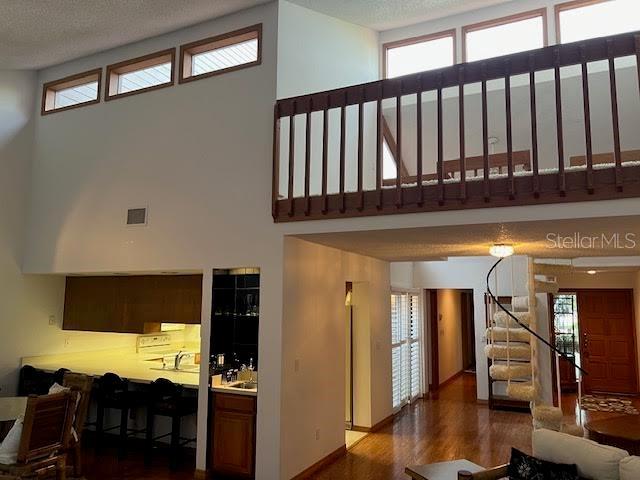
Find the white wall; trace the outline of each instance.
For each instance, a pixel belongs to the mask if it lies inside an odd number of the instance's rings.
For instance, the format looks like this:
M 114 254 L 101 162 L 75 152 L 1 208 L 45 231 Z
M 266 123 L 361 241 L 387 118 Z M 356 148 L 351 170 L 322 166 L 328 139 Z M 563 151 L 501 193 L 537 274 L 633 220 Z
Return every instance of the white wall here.
M 284 271 L 284 290 L 286 294 L 283 316 L 282 425 L 282 461 L 284 478 L 291 478 L 315 462 L 344 445 L 345 397 L 344 385 L 346 320 L 345 315 L 345 282 L 354 281 L 355 320 L 354 378 L 355 421 L 358 425 L 369 427 L 391 414 L 391 352 L 389 263 L 292 238 L 287 238 L 285 242 Z
M 462 370 L 462 340 L 461 317 L 461 294 L 460 290 L 452 289 L 439 289 L 437 292 L 438 310 L 438 338 L 439 380 L 440 384 L 442 384 Z
M 392 288 L 401 289 L 410 289 L 414 288 L 413 282 L 414 264 L 413 262 L 392 262 L 390 266 L 391 284 Z

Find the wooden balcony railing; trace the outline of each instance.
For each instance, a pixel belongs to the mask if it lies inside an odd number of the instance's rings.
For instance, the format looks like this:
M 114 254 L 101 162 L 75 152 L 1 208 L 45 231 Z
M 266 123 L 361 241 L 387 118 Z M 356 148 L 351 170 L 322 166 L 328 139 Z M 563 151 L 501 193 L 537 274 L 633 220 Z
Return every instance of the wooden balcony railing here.
M 501 206 L 556 203 L 640 196 L 640 33 L 636 32 L 561 45 L 318 93 L 280 100 L 275 105 L 273 152 L 273 220 L 288 221 Z M 496 130 L 505 136 L 500 153 L 492 150 Z M 390 157 L 395 161 L 395 173 L 391 177 L 383 170 Z M 396 140 L 387 141 L 386 122 Z M 433 154 L 426 152 L 429 139 Z M 413 159 L 407 167 L 404 157 Z

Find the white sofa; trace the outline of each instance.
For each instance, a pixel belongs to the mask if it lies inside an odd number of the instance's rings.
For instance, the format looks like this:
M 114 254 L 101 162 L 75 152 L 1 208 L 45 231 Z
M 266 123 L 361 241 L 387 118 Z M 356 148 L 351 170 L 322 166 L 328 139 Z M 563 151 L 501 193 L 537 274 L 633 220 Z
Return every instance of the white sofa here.
M 592 480 L 640 480 L 640 456 L 630 456 L 627 451 L 617 448 L 600 444 L 594 441 L 550 430 L 539 429 L 533 431 L 532 438 L 533 456 L 540 459 L 557 463 L 576 464 L 581 478 Z

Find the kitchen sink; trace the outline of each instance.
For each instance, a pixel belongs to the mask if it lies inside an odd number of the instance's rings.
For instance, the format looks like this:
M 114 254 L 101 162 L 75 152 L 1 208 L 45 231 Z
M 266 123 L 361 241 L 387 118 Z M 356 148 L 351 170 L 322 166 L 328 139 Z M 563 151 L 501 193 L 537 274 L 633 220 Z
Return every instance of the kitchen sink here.
M 252 390 L 257 389 L 257 382 L 240 382 L 238 383 L 229 385 L 230 388 L 235 388 L 248 390 Z
M 181 365 L 179 369 L 176 369 L 172 367 L 170 368 L 154 367 L 150 367 L 151 370 L 162 371 L 176 372 L 189 373 L 193 373 L 198 374 L 199 372 L 199 365 Z

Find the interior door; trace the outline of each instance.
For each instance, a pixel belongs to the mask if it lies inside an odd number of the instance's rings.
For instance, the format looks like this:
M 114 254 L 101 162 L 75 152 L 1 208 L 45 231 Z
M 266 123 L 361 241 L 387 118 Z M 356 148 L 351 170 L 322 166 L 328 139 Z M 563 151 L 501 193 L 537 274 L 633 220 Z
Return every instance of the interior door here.
M 584 376 L 584 384 L 586 392 L 627 393 L 637 393 L 637 384 L 633 303 L 632 290 L 585 290 L 578 292 L 578 315 L 582 339 L 581 349 L 583 358 L 583 365 L 588 374 Z

